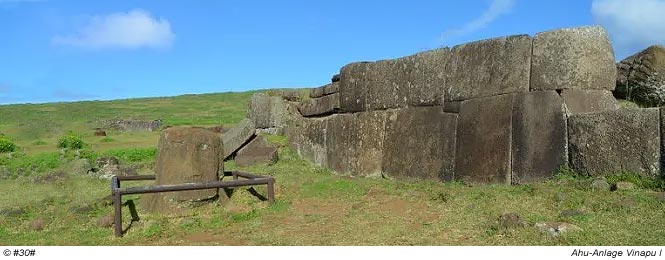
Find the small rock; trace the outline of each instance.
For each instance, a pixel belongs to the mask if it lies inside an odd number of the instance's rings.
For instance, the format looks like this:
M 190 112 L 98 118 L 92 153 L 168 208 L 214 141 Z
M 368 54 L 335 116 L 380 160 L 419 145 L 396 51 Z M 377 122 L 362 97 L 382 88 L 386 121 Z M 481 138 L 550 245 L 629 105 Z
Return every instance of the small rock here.
M 56 172 L 51 172 L 44 175 L 38 176 L 34 178 L 33 178 L 32 182 L 38 184 L 46 184 L 58 182 L 63 181 L 67 179 L 67 176 L 65 172 L 61 171 L 54 171 Z
M 660 192 L 656 194 L 656 200 L 660 202 L 665 203 L 665 192 Z
M 636 207 L 638 203 L 633 199 L 629 198 L 625 198 L 621 200 L 613 203 L 611 204 L 611 208 L 618 209 L 628 209 Z
M 67 168 L 70 173 L 77 175 L 85 175 L 93 168 L 88 160 L 89 159 L 77 159 L 73 161 L 72 161 Z
M 570 232 L 581 231 L 582 231 L 582 229 L 575 225 L 563 222 L 540 222 L 535 224 L 535 227 L 539 229 L 542 232 L 548 233 L 549 235 L 553 237 L 557 237 L 564 233 Z
M 17 217 L 23 215 L 25 212 L 26 211 L 20 208 L 12 208 L 10 209 L 4 209 L 0 210 L 0 214 L 1 216 L 12 217 Z
M 45 225 L 44 224 L 44 220 L 40 218 L 35 220 L 30 224 L 30 229 L 34 231 L 39 231 L 43 230 Z
M 97 128 L 94 133 L 94 136 L 107 136 L 106 132 L 102 129 L 101 128 Z
M 341 78 L 340 74 L 336 74 L 331 78 L 331 82 L 336 83 L 334 82 L 338 82 L 342 79 Z
M 634 184 L 630 182 L 617 182 L 614 186 L 614 190 L 619 191 L 629 190 L 633 190 L 636 188 L 635 184 Z
M 0 179 L 8 179 L 10 177 L 11 173 L 7 167 L 3 166 L 1 167 L 0 168 Z
M 97 226 L 104 228 L 108 228 L 113 226 L 112 225 L 114 224 L 114 217 L 112 216 L 102 216 L 104 217 L 100 217 L 97 221 Z
M 185 217 L 187 218 L 182 218 L 180 221 L 180 225 L 185 226 L 193 226 L 198 224 L 199 222 L 199 220 L 195 218 L 189 217 Z
M 500 227 L 508 229 L 516 228 L 520 228 L 526 226 L 527 224 L 518 214 L 514 213 L 506 213 L 499 216 L 498 221 Z
M 88 205 L 81 205 L 83 206 L 78 206 L 70 207 L 68 211 L 71 213 L 78 214 L 87 214 L 93 211 L 94 209 L 94 208 Z
M 567 218 L 570 217 L 574 217 L 581 216 L 587 214 L 584 211 L 576 209 L 567 209 L 563 211 L 562 211 L 560 215 Z
M 592 190 L 605 191 L 610 191 L 611 187 L 611 185 L 603 178 L 599 178 L 592 181 L 591 186 Z

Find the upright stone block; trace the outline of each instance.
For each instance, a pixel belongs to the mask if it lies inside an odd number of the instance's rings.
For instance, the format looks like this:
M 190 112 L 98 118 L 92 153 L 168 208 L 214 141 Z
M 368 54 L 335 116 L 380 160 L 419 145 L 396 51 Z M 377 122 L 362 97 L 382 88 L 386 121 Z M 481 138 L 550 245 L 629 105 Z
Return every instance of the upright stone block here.
M 569 146 L 571 167 L 575 170 L 592 176 L 605 175 L 623 172 L 630 172 L 651 177 L 660 176 L 660 117 L 659 108 L 651 109 L 624 109 L 591 113 L 569 115 Z
M 595 26 L 562 29 L 539 33 L 534 37 L 531 76 L 531 90 L 552 90 L 569 89 L 592 90 L 615 90 L 616 70 L 614 53 L 606 32 L 602 27 Z
M 571 114 L 596 112 L 619 109 L 619 104 L 610 91 L 606 90 L 588 90 L 566 89 L 561 91 L 561 96 L 567 108 L 567 113 Z
M 224 150 L 222 158 L 225 160 L 227 159 L 240 149 L 245 144 L 252 139 L 255 135 L 255 128 L 254 121 L 246 118 L 241 121 L 237 125 L 222 136 L 222 138 L 224 145 Z
M 327 142 L 327 133 L 328 123 L 331 119 L 331 117 L 327 117 L 323 118 L 311 118 L 303 119 L 302 125 L 298 130 L 298 134 L 297 138 L 291 140 L 292 143 L 295 149 L 303 159 L 310 161 L 319 166 L 325 167 L 328 165 Z
M 324 86 L 316 88 L 311 88 L 309 96 L 312 98 L 319 98 L 328 95 L 334 94 L 339 92 L 339 82 L 334 82 Z
M 353 173 L 357 175 L 368 176 L 380 176 L 382 171 L 382 165 L 384 153 L 385 126 L 388 112 L 384 111 L 371 111 L 354 114 L 355 129 L 351 131 L 351 142 L 356 151 L 355 155 L 351 160 L 354 164 L 352 168 Z
M 450 59 L 451 53 L 449 48 L 442 48 L 423 52 L 404 58 L 405 62 L 398 62 L 409 71 L 409 82 L 408 86 L 409 92 L 407 103 L 408 106 L 416 107 L 421 106 L 439 106 L 443 105 L 445 88 L 447 85 L 446 81 L 447 65 Z
M 516 94 L 513 110 L 512 163 L 512 184 L 520 184 L 543 181 L 553 176 L 563 166 L 567 166 L 568 159 L 567 142 L 567 120 L 563 101 L 555 91 L 540 91 Z
M 383 160 L 383 172 L 390 176 L 432 180 L 439 181 L 451 181 L 454 175 L 455 163 L 457 114 L 444 113 L 441 107 L 418 107 L 395 110 L 390 112 L 386 124 L 386 129 Z
M 502 94 L 529 91 L 529 85 L 532 42 L 531 37 L 524 35 L 519 35 L 486 40 L 455 46 L 452 51 L 446 72 L 447 76 L 445 91 L 445 101 L 457 101 L 494 96 Z
M 335 114 L 335 115 L 328 117 L 329 119 L 326 132 L 327 162 L 329 168 L 339 173 L 346 174 L 353 173 L 355 167 L 354 163 L 356 144 L 352 142 L 354 139 L 353 135 L 355 135 L 357 131 L 354 121 L 354 114 Z
M 410 59 L 402 58 L 403 59 L 384 60 L 375 62 L 368 65 L 368 73 L 367 86 L 368 90 L 367 111 L 378 110 L 383 110 L 391 108 L 399 108 L 406 107 L 409 91 L 410 77 L 409 72 L 413 66 Z
M 492 97 L 467 100 L 461 103 L 457 131 L 457 145 L 455 179 L 476 183 L 511 183 L 512 110 L 513 106 L 514 94 L 508 94 Z
M 156 179 L 155 185 L 163 185 L 207 182 L 218 181 L 218 175 L 223 172 L 223 161 L 221 157 L 223 144 L 216 133 L 202 128 L 191 128 L 175 127 L 164 130 L 160 137 L 155 166 Z M 186 202 L 206 200 L 217 196 L 217 189 L 208 189 L 206 190 L 186 191 L 151 194 L 147 196 L 147 208 L 155 211 L 167 213 L 174 206 L 181 202 Z
M 290 115 L 289 110 L 289 103 L 280 97 L 272 96 L 262 93 L 256 93 L 251 97 L 249 107 L 247 113 L 247 118 L 251 119 L 254 123 L 256 128 L 275 128 L 273 127 L 283 128 L 289 124 L 288 120 Z
M 368 71 L 372 63 L 368 62 L 355 62 L 357 63 L 352 63 L 345 66 L 341 69 L 339 88 L 340 98 L 340 108 L 341 112 L 350 113 L 364 111 L 367 109 L 367 104 L 369 80 L 369 73 Z

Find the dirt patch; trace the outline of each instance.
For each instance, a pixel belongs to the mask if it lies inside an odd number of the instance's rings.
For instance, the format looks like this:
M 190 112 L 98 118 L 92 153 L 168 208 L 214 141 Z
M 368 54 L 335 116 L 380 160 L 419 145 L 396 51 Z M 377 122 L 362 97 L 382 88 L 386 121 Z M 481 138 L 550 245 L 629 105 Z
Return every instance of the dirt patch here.
M 233 238 L 229 236 L 224 236 L 220 234 L 216 234 L 209 232 L 198 232 L 187 235 L 183 239 L 185 244 L 212 244 L 217 245 L 240 246 L 244 246 L 249 244 L 241 239 Z

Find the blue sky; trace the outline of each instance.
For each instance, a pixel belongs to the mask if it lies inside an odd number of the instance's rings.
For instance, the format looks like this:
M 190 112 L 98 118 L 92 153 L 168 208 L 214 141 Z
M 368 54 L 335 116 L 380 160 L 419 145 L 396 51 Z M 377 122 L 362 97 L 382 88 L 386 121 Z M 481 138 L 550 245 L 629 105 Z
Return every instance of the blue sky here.
M 326 84 L 343 65 L 356 61 L 395 58 L 434 48 L 505 35 L 530 34 L 557 28 L 601 24 L 610 32 L 618 59 L 653 44 L 665 44 L 665 0 L 481 0 L 459 1 L 423 0 L 403 1 L 355 1 L 347 0 L 325 1 L 132 1 L 0 0 L 0 104 L 110 99 L 251 90 L 256 89 L 290 87 L 314 87 Z

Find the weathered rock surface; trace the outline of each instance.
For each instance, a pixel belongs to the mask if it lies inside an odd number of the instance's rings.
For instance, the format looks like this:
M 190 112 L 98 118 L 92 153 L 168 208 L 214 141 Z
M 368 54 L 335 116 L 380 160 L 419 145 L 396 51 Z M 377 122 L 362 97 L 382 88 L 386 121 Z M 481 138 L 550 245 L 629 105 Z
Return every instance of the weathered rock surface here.
M 302 102 L 299 108 L 300 113 L 304 116 L 317 116 L 329 114 L 334 113 L 338 111 L 340 107 L 340 97 L 338 93 L 328 95 L 317 98 L 310 99 Z
M 595 176 L 623 172 L 631 172 L 652 177 L 658 176 L 660 172 L 660 140 L 659 109 L 625 109 L 592 113 L 578 114 L 571 115 L 568 120 L 570 159 L 571 167 L 579 172 Z
M 103 128 L 114 129 L 120 131 L 154 131 L 158 129 L 162 126 L 162 121 L 160 120 L 147 121 L 128 119 L 130 120 L 120 119 L 114 120 L 105 120 L 100 123 L 106 127 Z
M 339 173 L 370 176 L 380 174 L 382 170 L 383 146 L 385 131 L 386 111 L 372 111 L 353 114 L 342 114 L 332 117 L 328 123 L 326 135 L 327 156 L 327 162 L 329 167 Z
M 619 109 L 619 103 L 609 90 L 590 90 L 568 89 L 561 90 L 561 97 L 562 97 L 567 109 L 567 113 L 572 114 L 606 111 L 607 110 L 614 110 Z
M 443 112 L 442 107 L 419 107 L 402 109 L 390 112 L 386 124 L 384 149 L 382 166 L 384 173 L 390 176 L 434 180 L 439 181 L 443 180 L 452 181 L 455 165 L 457 115 Z
M 336 93 L 340 92 L 339 91 L 339 82 L 334 82 L 324 86 L 310 89 L 310 94 L 308 95 L 312 98 L 317 98 Z
M 255 128 L 261 128 L 284 127 L 289 124 L 289 104 L 282 97 L 276 96 L 270 96 L 264 93 L 256 93 L 251 97 L 249 107 L 247 113 L 247 118 L 253 121 Z
M 602 27 L 593 26 L 554 30 L 536 34 L 533 41 L 533 52 L 531 70 L 531 90 L 559 90 L 563 89 L 598 90 L 614 90 L 615 86 L 616 72 L 614 53 L 606 32 Z
M 575 225 L 569 223 L 559 222 L 540 222 L 535 224 L 535 227 L 542 232 L 546 233 L 553 237 L 557 237 L 565 233 L 572 232 L 583 231 L 582 229 Z
M 506 229 L 522 228 L 528 225 L 528 223 L 524 220 L 516 213 L 507 213 L 500 215 L 497 220 L 499 227 Z
M 160 137 L 155 167 L 156 179 L 155 184 L 160 185 L 205 182 L 218 181 L 218 176 L 223 173 L 223 161 L 221 157 L 223 146 L 217 134 L 201 128 L 192 128 L 174 127 L 163 131 Z M 217 196 L 217 189 L 160 193 L 150 194 L 148 201 L 148 209 L 166 213 L 170 210 L 173 203 L 207 200 Z
M 514 94 L 509 94 L 492 97 L 468 100 L 461 103 L 457 131 L 457 145 L 455 179 L 475 183 L 511 183 L 511 154 L 512 132 L 512 113 Z
M 407 105 L 415 107 L 422 106 L 440 106 L 444 104 L 445 88 L 447 85 L 446 81 L 449 79 L 445 76 L 448 74 L 447 67 L 450 60 L 451 52 L 449 48 L 441 48 L 415 54 L 405 58 L 399 63 L 404 70 L 408 71 L 408 79 L 407 84 L 409 92 L 407 101 Z
M 628 190 L 632 190 L 636 189 L 636 185 L 630 182 L 621 181 L 616 183 L 613 188 L 614 190 L 623 191 Z
M 648 48 L 623 60 L 617 64 L 618 73 L 617 71 L 616 89 L 614 93 L 618 98 L 630 100 L 645 106 L 661 106 L 665 105 L 665 46 L 656 45 Z
M 222 136 L 222 139 L 224 150 L 222 158 L 225 160 L 236 153 L 240 148 L 255 136 L 255 125 L 253 121 L 249 119 L 244 119 L 230 130 Z
M 340 98 L 340 112 L 349 113 L 365 111 L 367 108 L 368 86 L 368 70 L 370 66 L 370 62 L 355 62 L 357 63 L 352 63 L 345 66 L 341 69 L 339 88 Z
M 445 88 L 445 101 L 453 100 L 457 101 L 492 96 L 509 93 L 529 91 L 532 41 L 531 37 L 527 35 L 517 35 L 474 42 L 455 46 L 452 50 L 449 64 L 446 71 L 447 77 Z
M 542 181 L 553 176 L 563 166 L 567 166 L 568 159 L 567 142 L 567 125 L 564 104 L 555 91 L 539 91 L 515 94 L 515 100 L 513 109 L 512 138 L 512 183 L 518 184 Z
M 261 136 L 257 136 L 245 146 L 238 151 L 235 160 L 238 166 L 247 166 L 257 164 L 271 164 L 275 163 L 278 159 L 278 155 L 277 148 L 269 145 L 265 137 Z
M 604 177 L 594 179 L 591 183 L 591 189 L 597 191 L 610 191 L 611 187 L 611 186 Z
M 293 147 L 303 159 L 310 161 L 319 166 L 325 167 L 328 166 L 328 151 L 326 138 L 327 138 L 328 121 L 334 121 L 335 115 L 324 118 L 310 118 L 301 120 L 301 125 L 293 129 L 294 131 L 288 133 L 290 142 Z

